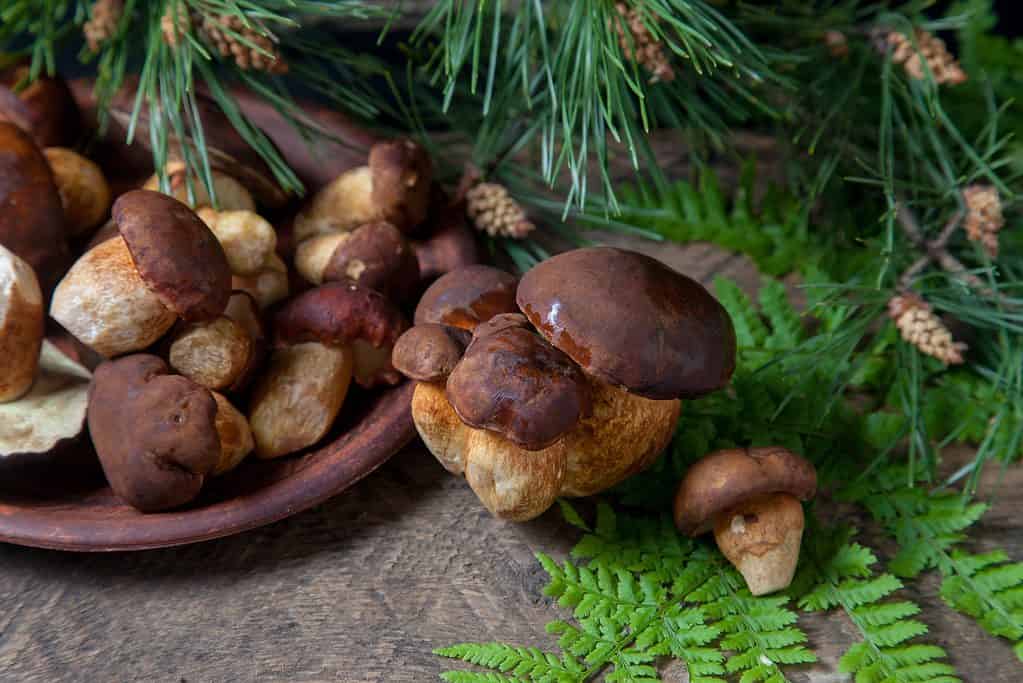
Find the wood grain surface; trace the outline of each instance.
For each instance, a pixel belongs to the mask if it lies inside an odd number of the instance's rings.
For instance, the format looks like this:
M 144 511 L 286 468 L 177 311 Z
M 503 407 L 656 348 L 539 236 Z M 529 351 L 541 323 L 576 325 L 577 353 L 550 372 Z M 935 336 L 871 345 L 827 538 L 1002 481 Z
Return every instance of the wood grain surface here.
M 421 446 L 413 445 L 349 491 L 318 508 L 264 528 L 230 538 L 179 549 L 87 556 L 0 545 L 0 681 L 186 682 L 396 682 L 437 680 L 438 672 L 461 665 L 431 655 L 431 649 L 461 641 L 497 640 L 552 649 L 555 642 L 543 631 L 545 622 L 566 614 L 541 595 L 546 576 L 532 556 L 539 550 L 563 558 L 579 536 L 554 510 L 526 525 L 491 519 L 462 481 L 447 474 Z M 904 595 L 922 605 L 931 640 L 947 648 L 965 681 L 979 683 L 1020 681 L 1023 670 L 1006 643 L 984 634 L 976 624 L 947 608 L 937 596 L 937 579 L 932 576 L 912 583 Z M 1003 475 L 992 466 L 984 483 L 987 494 L 995 492 L 995 507 L 973 530 L 971 545 L 977 550 L 1004 548 L 1015 559 L 1023 558 L 1019 516 L 1023 508 L 1023 468 L 1011 468 Z M 835 669 L 839 655 L 856 639 L 855 628 L 843 616 L 800 616 L 800 622 L 821 662 L 813 667 L 790 667 L 791 681 L 846 681 Z M 746 260 L 702 244 L 683 248 L 628 240 L 629 245 L 659 255 L 673 265 L 706 281 L 715 273 L 725 273 L 752 289 L 759 276 Z M 668 663 L 663 672 L 665 681 L 687 681 L 683 666 Z M 856 519 L 882 554 L 892 549 L 871 532 L 866 519 Z M 949 468 L 969 454 L 950 453 Z

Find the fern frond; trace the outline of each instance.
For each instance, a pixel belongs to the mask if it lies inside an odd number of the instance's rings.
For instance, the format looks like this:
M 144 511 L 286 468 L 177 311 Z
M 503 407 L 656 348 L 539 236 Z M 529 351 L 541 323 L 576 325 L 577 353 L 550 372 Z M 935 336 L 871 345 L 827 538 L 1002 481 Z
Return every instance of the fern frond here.
M 917 605 L 909 601 L 883 602 L 903 587 L 901 581 L 891 574 L 875 575 L 872 568 L 878 561 L 870 550 L 850 540 L 852 533 L 847 529 L 836 532 L 817 529 L 804 542 L 804 571 L 815 571 L 819 581 L 799 598 L 799 608 L 813 612 L 841 609 L 858 629 L 862 639 L 850 647 L 840 658 L 838 670 L 856 676 L 855 681 L 885 681 L 891 683 L 951 683 L 958 680 L 953 666 L 941 660 L 947 656 L 940 647 L 911 641 L 927 633 L 927 626 L 913 617 L 921 611 Z

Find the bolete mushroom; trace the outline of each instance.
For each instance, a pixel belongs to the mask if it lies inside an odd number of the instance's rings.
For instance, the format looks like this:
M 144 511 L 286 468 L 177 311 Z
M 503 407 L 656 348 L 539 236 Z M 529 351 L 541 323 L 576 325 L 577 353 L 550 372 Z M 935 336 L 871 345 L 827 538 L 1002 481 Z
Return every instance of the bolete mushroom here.
M 15 401 L 0 404 L 0 461 L 35 461 L 58 452 L 63 444 L 77 438 L 83 431 L 86 415 L 91 374 L 86 368 L 73 361 L 50 342 L 44 341 L 39 352 L 38 367 L 30 390 Z
M 188 177 L 184 162 L 176 160 L 168 163 L 165 167 L 165 174 L 169 183 L 169 195 L 196 210 L 205 207 L 213 207 L 213 201 L 206 186 L 200 178 Z M 217 169 L 211 169 L 210 174 L 217 206 L 220 211 L 230 211 L 241 210 L 255 212 L 256 203 L 246 186 L 227 173 Z M 159 176 L 154 174 L 143 184 L 143 189 L 161 191 Z
M 428 211 L 432 178 L 432 165 L 428 155 L 423 148 L 411 140 L 400 139 L 374 144 L 370 151 L 367 165 L 357 167 L 343 173 L 317 192 L 295 218 L 295 239 L 297 244 L 319 234 L 349 231 L 363 224 L 379 221 L 388 221 L 404 234 L 412 234 L 425 219 Z
M 464 204 L 440 206 L 431 217 L 426 239 L 411 243 L 418 263 L 420 277 L 425 281 L 431 281 L 451 271 L 477 264 L 481 261 L 480 251 L 475 235 L 466 222 Z
M 26 262 L 4 247 L 0 245 L 0 404 L 14 400 L 23 395 L 33 383 L 44 333 L 44 313 L 42 293 L 33 269 Z
M 64 224 L 64 214 L 59 194 L 45 156 L 28 134 L 12 123 L 0 121 L 0 230 L 0 243 L 28 263 L 36 273 L 45 298 L 49 297 L 55 285 L 72 262 Z
M 113 205 L 113 216 L 121 235 L 101 243 L 81 256 L 55 290 L 50 314 L 78 339 L 102 355 L 110 357 L 144 349 L 161 337 L 179 317 L 188 322 L 211 321 L 225 310 L 231 291 L 231 274 L 224 251 L 210 230 L 188 207 L 168 196 L 145 190 L 135 190 L 122 195 Z
M 59 146 L 73 143 L 79 131 L 78 113 L 73 99 L 66 83 L 58 77 L 51 77 L 41 74 L 30 81 L 30 65 L 24 61 L 0 70 L 0 121 L 8 121 L 18 126 L 31 135 L 40 147 Z
M 438 381 L 418 383 L 413 400 L 413 419 L 427 447 L 452 473 L 463 474 L 483 503 L 496 515 L 521 521 L 541 514 L 558 495 L 585 496 L 604 490 L 649 465 L 671 440 L 681 407 L 680 398 L 702 395 L 727 383 L 734 365 L 734 332 L 726 312 L 699 284 L 653 260 L 622 250 L 586 249 L 557 256 L 529 271 L 517 286 L 517 304 L 526 315 L 507 314 L 508 274 L 501 278 L 488 267 L 476 266 L 444 275 L 426 292 L 416 314 L 416 322 L 442 322 L 474 329 L 474 339 L 442 387 Z M 505 425 L 521 419 L 528 427 L 516 433 Z M 657 380 L 660 372 L 681 374 L 681 379 Z M 532 387 L 517 393 L 515 382 Z M 550 349 L 528 354 L 525 348 Z M 522 437 L 529 433 L 538 435 L 534 441 Z M 543 408 L 533 414 L 531 402 Z
M 305 279 L 314 284 L 320 284 L 324 282 L 349 280 L 378 291 L 397 300 L 407 299 L 413 294 L 419 279 L 419 269 L 415 254 L 401 232 L 389 223 L 380 221 L 362 225 L 350 232 L 341 231 L 317 235 L 299 244 L 295 256 L 295 267 Z
M 221 462 L 221 442 L 216 426 L 218 405 L 210 391 L 184 377 L 170 373 L 170 369 L 162 359 L 148 354 L 138 354 L 103 363 L 96 369 L 89 395 L 88 424 L 90 433 L 106 477 L 115 494 L 144 513 L 182 506 L 197 496 L 205 481 Z
M 43 150 L 53 175 L 63 208 L 66 226 L 71 236 L 81 236 L 100 224 L 107 216 L 111 200 L 111 190 L 101 169 L 92 161 L 70 149 L 59 147 L 49 147 Z
M 460 328 L 430 323 L 425 323 L 414 326 L 401 335 L 395 344 L 392 353 L 392 359 L 395 369 L 411 379 L 419 381 L 433 382 L 446 380 L 462 356 L 472 337 L 471 333 Z
M 399 310 L 380 293 L 351 282 L 331 282 L 307 291 L 287 302 L 275 317 L 274 325 L 276 346 L 313 342 L 336 347 L 350 347 L 352 352 L 354 378 L 359 385 L 368 388 L 382 384 L 395 385 L 402 379 L 394 368 L 391 359 L 393 346 L 407 325 Z
M 276 232 L 270 223 L 251 210 L 215 210 L 208 207 L 198 209 L 197 214 L 214 234 L 224 250 L 232 273 L 239 276 L 249 276 L 256 275 L 266 268 L 272 259 L 276 257 L 277 237 Z
M 721 551 L 741 573 L 753 595 L 761 595 L 784 589 L 791 583 L 798 561 L 804 522 L 801 502 L 813 498 L 816 488 L 816 473 L 812 464 L 802 457 L 782 447 L 722 449 L 706 456 L 689 469 L 680 484 L 674 502 L 674 517 L 676 525 L 682 533 L 694 537 L 712 530 Z
M 236 468 L 255 448 L 254 438 L 247 418 L 224 396 L 216 391 L 211 393 L 217 405 L 215 426 L 221 446 L 220 458 L 210 474 L 214 476 L 222 475 Z
M 287 298 L 290 290 L 289 275 L 287 265 L 276 253 L 271 253 L 262 268 L 255 273 L 248 275 L 233 274 L 231 281 L 232 289 L 249 293 L 263 310 Z
M 493 267 L 485 265 L 473 265 L 454 270 L 440 277 L 423 293 L 414 315 L 415 324 L 438 323 L 472 330 L 480 323 L 502 313 L 519 313 L 514 297 L 519 280 L 515 276 Z

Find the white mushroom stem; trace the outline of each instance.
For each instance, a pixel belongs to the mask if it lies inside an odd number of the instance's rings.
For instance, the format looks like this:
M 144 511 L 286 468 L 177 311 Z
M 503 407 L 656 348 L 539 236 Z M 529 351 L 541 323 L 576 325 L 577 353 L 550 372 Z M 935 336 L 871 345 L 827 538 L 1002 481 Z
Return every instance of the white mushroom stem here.
M 804 523 L 803 507 L 798 499 L 786 493 L 771 493 L 751 499 L 717 516 L 715 520 L 714 534 L 720 550 L 741 573 L 753 595 L 763 595 L 784 589 L 790 585 L 798 562 Z

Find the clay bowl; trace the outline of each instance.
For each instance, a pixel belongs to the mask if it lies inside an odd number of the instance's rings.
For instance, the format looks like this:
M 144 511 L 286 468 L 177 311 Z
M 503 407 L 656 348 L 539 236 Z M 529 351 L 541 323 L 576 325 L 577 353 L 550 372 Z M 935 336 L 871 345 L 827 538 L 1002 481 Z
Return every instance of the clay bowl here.
M 143 514 L 121 503 L 108 488 L 88 440 L 62 450 L 54 464 L 0 463 L 0 541 L 38 547 L 77 551 L 124 551 L 174 546 L 222 537 L 269 524 L 316 505 L 345 490 L 385 462 L 416 435 L 411 418 L 412 384 L 406 384 L 386 390 L 364 392 L 354 389 L 346 401 L 340 422 L 320 447 L 294 457 L 270 461 L 247 460 L 236 471 L 207 483 L 200 497 L 184 508 L 157 514 Z M 337 174 L 362 161 L 374 138 L 334 112 L 312 105 L 304 105 L 308 115 L 332 135 L 351 144 L 325 143 L 315 156 L 309 146 L 297 136 L 276 111 L 241 90 L 235 96 L 245 113 L 270 136 L 310 188 L 317 188 Z M 112 136 L 105 143 L 114 162 L 103 166 L 137 170 L 129 187 L 148 174 L 149 149 L 128 147 Z M 89 79 L 71 82 L 71 92 L 87 123 L 95 106 Z
M 387 390 L 350 395 L 342 420 L 324 445 L 296 457 L 268 461 L 248 460 L 235 471 L 208 484 L 199 498 L 184 508 L 158 514 L 142 514 L 118 500 L 106 484 L 88 442 L 79 443 L 61 455 L 62 465 L 17 472 L 18 493 L 4 490 L 3 481 L 13 479 L 0 470 L 0 541 L 52 549 L 94 552 L 136 550 L 174 546 L 223 537 L 272 523 L 318 504 L 348 488 L 381 465 L 415 436 L 410 410 L 413 385 L 409 383 Z

